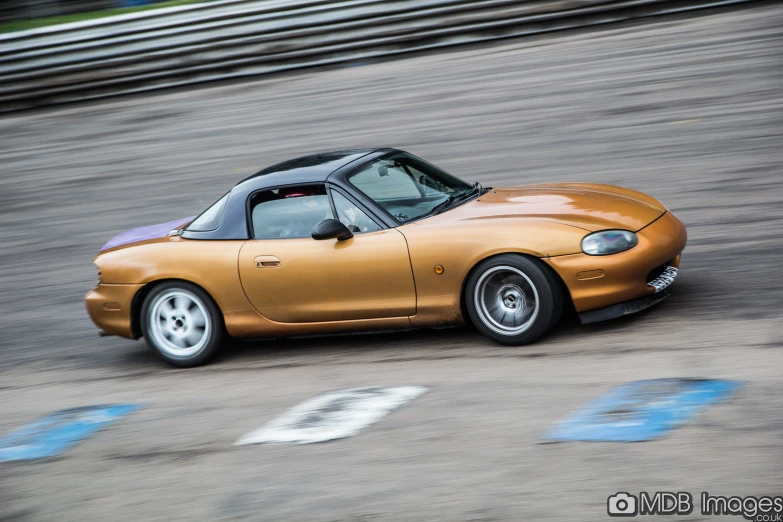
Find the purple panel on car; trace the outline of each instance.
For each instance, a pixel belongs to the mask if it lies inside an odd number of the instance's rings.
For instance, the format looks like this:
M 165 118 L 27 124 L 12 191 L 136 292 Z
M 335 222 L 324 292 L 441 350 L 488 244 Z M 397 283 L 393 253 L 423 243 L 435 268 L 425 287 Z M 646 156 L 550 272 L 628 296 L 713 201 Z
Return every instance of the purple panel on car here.
M 136 242 L 164 237 L 171 231 L 176 228 L 193 220 L 195 216 L 181 219 L 165 223 L 141 227 L 129 230 L 121 233 L 109 240 L 101 249 L 101 251 L 122 245 Z

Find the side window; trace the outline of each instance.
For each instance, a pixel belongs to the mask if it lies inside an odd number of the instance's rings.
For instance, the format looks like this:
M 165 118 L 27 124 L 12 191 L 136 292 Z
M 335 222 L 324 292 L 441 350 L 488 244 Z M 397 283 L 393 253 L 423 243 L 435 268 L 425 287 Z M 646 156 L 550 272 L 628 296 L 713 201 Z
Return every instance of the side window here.
M 187 230 L 194 231 L 208 231 L 215 230 L 219 226 L 229 194 L 229 192 L 206 210 L 187 226 Z
M 337 219 L 343 223 L 351 232 L 356 233 L 376 231 L 382 229 L 358 207 L 344 196 L 333 190 L 331 192 L 337 214 Z
M 401 165 L 391 161 L 382 160 L 366 167 L 350 177 L 350 182 L 360 190 L 376 201 L 407 198 L 420 198 L 422 195 L 412 177 Z
M 254 239 L 306 238 L 311 236 L 312 228 L 322 220 L 334 218 L 324 185 L 311 185 L 287 187 L 259 192 L 251 196 L 251 214 Z

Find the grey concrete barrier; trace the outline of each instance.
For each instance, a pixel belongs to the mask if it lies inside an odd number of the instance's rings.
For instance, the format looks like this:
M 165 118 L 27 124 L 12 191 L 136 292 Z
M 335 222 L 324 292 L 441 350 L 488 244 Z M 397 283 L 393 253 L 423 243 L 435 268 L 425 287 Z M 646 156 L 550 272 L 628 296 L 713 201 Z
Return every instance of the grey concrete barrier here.
M 290 69 L 347 62 L 360 62 L 409 52 L 568 29 L 747 2 L 752 0 L 349 0 L 334 2 L 307 0 L 274 0 L 252 1 L 224 0 L 205 4 L 157 10 L 94 21 L 0 35 L 0 113 L 75 101 L 282 72 Z

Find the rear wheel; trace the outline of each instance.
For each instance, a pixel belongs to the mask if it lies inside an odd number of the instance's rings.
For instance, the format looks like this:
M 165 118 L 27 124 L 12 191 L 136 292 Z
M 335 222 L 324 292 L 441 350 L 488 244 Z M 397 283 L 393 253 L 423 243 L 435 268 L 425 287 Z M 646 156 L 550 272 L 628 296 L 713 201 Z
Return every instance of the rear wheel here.
M 469 277 L 466 286 L 466 304 L 471 319 L 477 328 L 486 336 L 502 344 L 509 345 L 523 345 L 536 341 L 550 330 L 556 323 L 562 311 L 562 298 L 558 282 L 553 274 L 538 261 L 517 255 L 505 254 L 485 260 L 479 264 Z
M 161 359 L 175 366 L 190 367 L 206 363 L 216 354 L 224 337 L 224 328 L 221 313 L 210 297 L 202 290 L 196 286 L 185 282 L 168 282 L 153 288 L 146 297 L 142 307 L 141 318 L 142 332 L 148 345 Z

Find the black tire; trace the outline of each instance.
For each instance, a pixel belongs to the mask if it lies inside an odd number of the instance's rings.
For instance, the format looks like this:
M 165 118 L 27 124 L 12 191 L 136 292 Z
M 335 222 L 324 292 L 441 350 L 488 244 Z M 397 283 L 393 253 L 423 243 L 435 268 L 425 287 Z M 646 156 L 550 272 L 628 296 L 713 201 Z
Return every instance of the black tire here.
M 466 305 L 471 321 L 482 334 L 503 345 L 516 346 L 532 343 L 539 339 L 554 327 L 559 319 L 563 308 L 563 297 L 560 282 L 550 269 L 537 260 L 514 254 L 503 254 L 481 261 L 470 274 L 466 283 Z
M 196 285 L 182 281 L 172 281 L 157 285 L 146 296 L 141 309 L 141 330 L 147 344 L 158 357 L 172 365 L 180 367 L 192 367 L 201 365 L 212 359 L 220 348 L 226 336 L 222 313 L 209 295 Z M 153 323 L 153 317 L 158 319 Z

